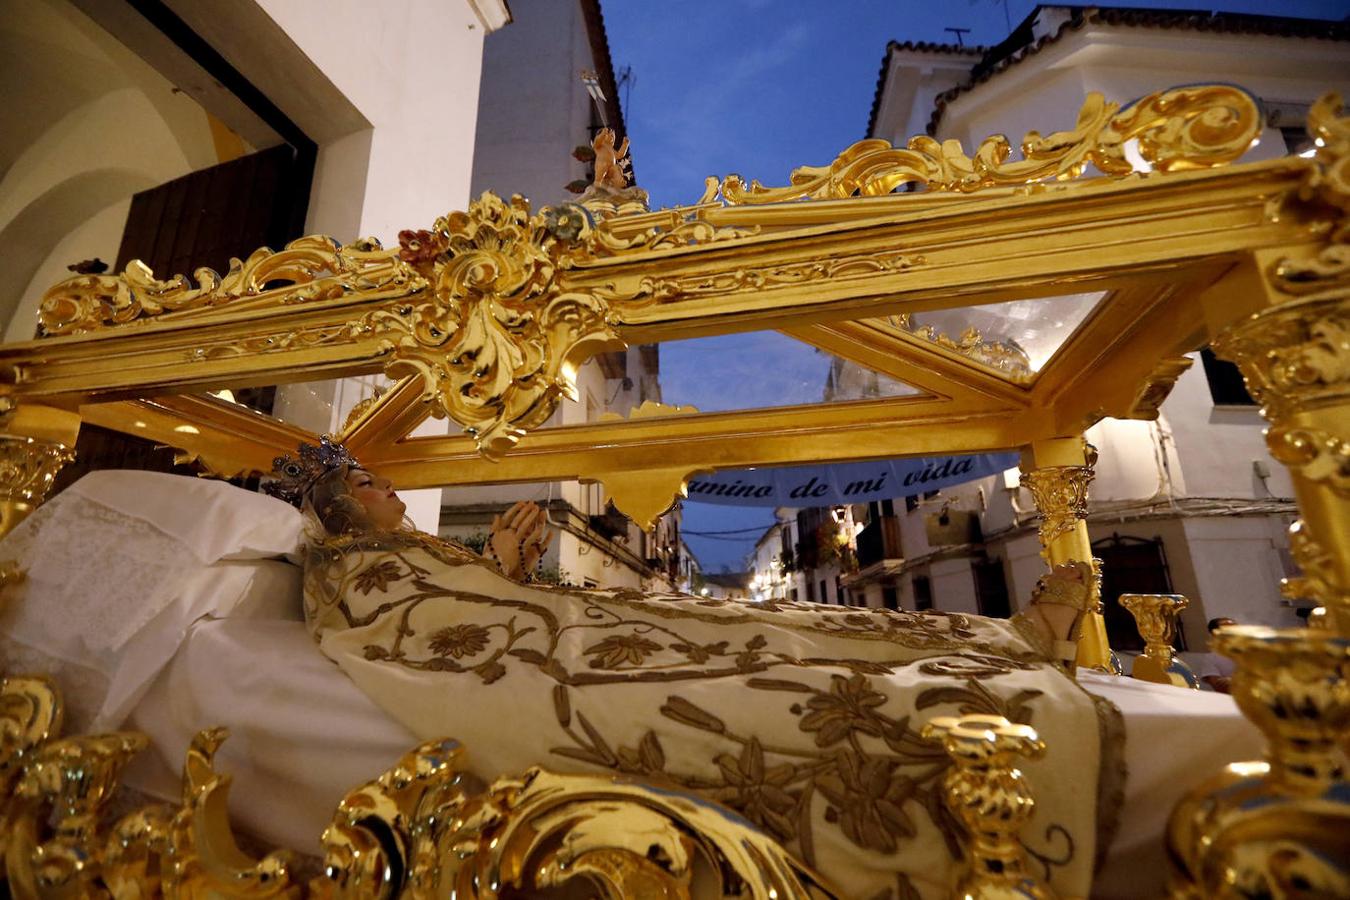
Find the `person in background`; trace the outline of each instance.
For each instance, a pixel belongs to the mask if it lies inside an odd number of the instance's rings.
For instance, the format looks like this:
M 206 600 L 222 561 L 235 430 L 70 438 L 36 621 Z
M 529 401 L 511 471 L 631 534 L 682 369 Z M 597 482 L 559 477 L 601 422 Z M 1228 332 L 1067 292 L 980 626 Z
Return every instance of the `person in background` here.
M 1230 683 L 1235 666 L 1232 660 L 1211 650 L 1207 653 L 1200 680 L 1214 691 L 1226 694 L 1230 693 Z M 1234 619 L 1227 617 L 1219 617 L 1209 620 L 1208 631 L 1211 636 L 1224 627 L 1238 624 Z

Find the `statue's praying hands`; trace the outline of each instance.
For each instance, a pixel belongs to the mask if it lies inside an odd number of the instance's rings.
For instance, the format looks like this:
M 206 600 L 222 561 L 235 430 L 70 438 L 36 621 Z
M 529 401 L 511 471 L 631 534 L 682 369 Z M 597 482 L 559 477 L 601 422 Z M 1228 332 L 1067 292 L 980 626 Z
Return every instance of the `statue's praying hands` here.
M 535 570 L 553 537 L 553 531 L 548 528 L 546 514 L 535 502 L 518 501 L 502 514 L 494 517 L 484 554 L 497 561 L 504 575 L 522 582 Z

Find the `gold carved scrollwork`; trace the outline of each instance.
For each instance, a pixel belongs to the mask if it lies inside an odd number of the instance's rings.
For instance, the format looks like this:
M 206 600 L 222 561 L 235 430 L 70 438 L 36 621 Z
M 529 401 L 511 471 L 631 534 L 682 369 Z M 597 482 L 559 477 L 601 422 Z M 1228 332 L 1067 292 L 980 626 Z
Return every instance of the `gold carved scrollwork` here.
M 12 894 L 23 897 L 89 896 L 100 869 L 101 849 L 100 822 L 102 809 L 115 790 L 124 765 L 147 743 L 142 735 L 117 733 L 49 741 L 34 751 L 26 761 L 9 801 L 6 873 Z M 53 822 L 50 832 L 44 827 L 50 818 Z
M 1326 485 L 1339 496 L 1350 500 L 1350 437 L 1343 417 L 1312 418 L 1318 411 L 1350 402 L 1350 300 L 1340 296 L 1312 297 L 1271 307 L 1234 327 L 1214 341 L 1215 352 L 1240 366 L 1248 388 L 1272 426 L 1266 434 L 1272 456 L 1306 479 Z M 1337 420 L 1342 425 L 1335 433 L 1325 426 Z
M 1188 356 L 1162 359 L 1136 394 L 1128 411 L 1128 417 L 1135 419 L 1157 419 L 1162 404 L 1170 394 L 1180 376 L 1190 368 L 1193 362 Z
M 1013 723 L 999 715 L 971 714 L 933 718 L 923 726 L 922 736 L 941 744 L 954 763 L 944 777 L 945 804 L 965 826 L 970 841 L 965 846 L 968 864 L 949 896 L 981 900 L 1054 897 L 1054 893 L 1029 873 L 1028 856 L 1017 835 L 1033 813 L 1035 802 L 1026 779 L 1014 764 L 1017 757 L 1038 758 L 1045 754 L 1045 745 L 1031 726 Z
M 589 222 L 581 208 L 570 205 L 531 215 L 528 202 L 516 196 L 508 202 L 486 192 L 467 210 L 438 219 L 431 231 L 401 233 L 402 258 L 417 268 L 433 286 L 428 294 L 392 308 L 371 313 L 361 324 L 367 331 L 389 335 L 393 343 L 392 358 L 385 371 L 393 377 L 420 374 L 425 387 L 424 400 L 438 400 L 441 409 L 475 435 L 480 451 L 491 457 L 500 456 L 528 429 L 544 423 L 562 396 L 575 397 L 575 371 L 590 355 L 620 344 L 607 321 L 608 304 L 595 294 L 561 292 L 553 278 L 562 251 L 589 233 Z
M 1058 538 L 1073 531 L 1080 520 L 1086 519 L 1088 512 L 1088 488 L 1095 476 L 1094 468 L 1097 458 L 1097 450 L 1090 444 L 1086 444 L 1085 454 L 1086 464 L 1082 466 L 1052 466 L 1029 468 L 1024 464 L 1021 473 L 1021 485 L 1031 491 L 1036 507 L 1040 514 L 1039 538 L 1042 545 L 1042 556 L 1049 562 L 1050 545 Z
M 61 467 L 74 459 L 74 451 L 60 443 L 19 436 L 0 435 L 0 497 L 36 506 L 41 503 Z
M 484 786 L 464 770 L 464 750 L 453 740 L 430 741 L 407 753 L 392 769 L 347 795 L 322 837 L 324 870 L 305 885 L 294 878 L 294 854 L 280 850 L 257 860 L 240 850 L 230 827 L 226 800 L 231 776 L 215 771 L 215 755 L 227 733 L 222 729 L 203 730 L 193 740 L 185 760 L 181 803 L 144 806 L 110 822 L 107 810 L 126 763 L 148 742 L 142 734 L 126 733 L 58 738 L 62 719 L 59 693 L 45 678 L 15 677 L 0 681 L 0 851 L 10 895 L 35 900 L 111 897 L 150 900 L 155 897 L 297 900 L 301 897 L 382 900 L 449 896 L 485 899 L 564 887 L 579 879 L 606 898 L 688 897 L 695 867 L 702 860 L 727 895 L 804 900 L 837 896 L 770 837 L 726 809 L 689 794 L 614 776 L 557 775 L 537 769 Z
M 887 321 L 896 328 L 958 353 L 996 370 L 1020 383 L 1030 382 L 1034 376 L 1027 353 L 1015 345 L 985 338 L 976 327 L 969 327 L 956 339 L 930 325 L 920 325 L 913 322 L 912 314 L 905 313 L 889 317 Z
M 44 335 L 78 334 L 183 311 L 219 306 L 277 290 L 286 303 L 334 299 L 357 292 L 369 295 L 385 291 L 400 293 L 417 289 L 417 274 L 392 251 L 386 251 L 372 238 L 344 246 L 325 236 L 306 236 L 289 244 L 280 252 L 260 248 L 242 262 L 234 258 L 224 279 L 208 267 L 195 271 L 196 287 L 182 274 L 161 281 L 139 260 L 132 261 L 121 276 L 85 275 L 68 279 L 52 287 L 42 298 L 39 316 Z M 285 288 L 268 287 L 286 281 Z
M 202 897 L 237 897 L 264 900 L 271 898 L 299 897 L 300 887 L 291 878 L 294 856 L 290 851 L 276 851 L 259 860 L 250 859 L 237 845 L 230 825 L 227 808 L 227 796 L 231 777 L 214 771 L 215 754 L 229 733 L 224 728 L 214 728 L 199 732 L 189 746 L 184 763 L 182 804 L 170 820 L 168 838 L 170 864 L 165 874 L 166 893 Z M 145 820 L 139 816 L 126 825 L 139 828 Z
M 5 873 L 12 896 L 48 900 L 111 896 L 122 898 L 207 897 L 265 900 L 300 897 L 300 888 L 290 876 L 291 854 L 283 850 L 255 862 L 237 847 L 229 823 L 225 799 L 230 777 L 214 772 L 213 755 L 226 734 L 220 728 L 199 733 L 187 753 L 182 806 L 149 805 L 108 823 L 107 810 L 127 762 L 148 743 L 143 734 L 121 733 L 55 739 L 60 727 L 60 701 L 54 687 L 40 678 L 9 678 L 0 687 L 0 772 L 4 779 L 2 831 Z
M 6 534 L 42 502 L 61 468 L 76 457 L 74 451 L 63 443 L 18 435 L 0 434 L 0 536 Z
M 566 258 L 566 264 L 571 265 L 608 257 L 724 241 L 753 235 L 759 232 L 759 227 L 742 228 L 726 226 L 717 227 L 695 215 L 688 215 L 674 210 L 661 212 L 664 220 L 640 229 L 634 233 L 618 230 L 615 223 L 607 219 L 598 219 L 592 237 Z
M 1350 638 L 1314 629 L 1277 630 L 1255 626 L 1229 626 L 1213 637 L 1217 650 L 1235 660 L 1232 694 L 1243 714 L 1261 730 L 1269 742 L 1265 761 L 1230 764 L 1217 776 L 1193 790 L 1174 810 L 1167 829 L 1167 844 L 1173 868 L 1170 897 L 1189 900 L 1266 896 L 1307 898 L 1350 896 L 1350 808 L 1345 795 L 1344 743 L 1350 732 Z
M 1333 602 L 1332 598 L 1338 595 L 1334 556 L 1312 537 L 1305 523 L 1297 521 L 1289 529 L 1290 551 L 1302 572 L 1301 576 L 1283 579 L 1281 586 L 1281 594 L 1289 599 L 1310 599 L 1325 604 Z
M 410 752 L 390 771 L 348 795 L 324 836 L 325 874 L 311 882 L 311 894 L 340 900 L 392 900 L 394 896 L 496 898 L 510 891 L 554 889 L 580 875 L 606 898 L 687 897 L 694 861 L 701 852 L 721 875 L 730 894 L 745 886 L 750 896 L 791 898 L 832 897 L 815 875 L 793 860 L 773 840 L 731 814 L 691 795 L 652 788 L 620 777 L 557 775 L 533 768 L 519 778 L 500 779 L 483 792 L 464 771 L 464 751 L 456 741 L 431 741 Z M 401 881 L 390 881 L 389 873 L 401 873 Z
M 764 289 L 829 280 L 839 280 L 902 271 L 926 263 L 925 257 L 896 251 L 884 251 L 849 255 L 827 260 L 748 267 L 707 275 L 694 275 L 660 279 L 643 278 L 641 290 L 632 298 L 640 301 L 644 299 L 665 300 L 674 297 L 713 296 L 751 289 Z
M 1136 140 L 1140 156 L 1160 172 L 1220 166 L 1238 159 L 1261 133 L 1261 116 L 1253 98 L 1239 88 L 1223 85 L 1202 85 L 1161 91 L 1146 96 L 1123 109 L 1094 92 L 1087 97 L 1073 130 L 1046 135 L 1031 131 L 1022 139 L 1022 160 L 1009 161 L 1012 147 L 1002 134 L 986 138 L 971 159 L 955 139 L 941 142 L 927 136 L 912 137 L 903 150 L 877 138 L 859 141 L 841 153 L 828 167 L 802 166 L 791 173 L 789 186 L 771 189 L 731 174 L 720 183 L 720 195 L 729 204 L 758 204 L 803 199 L 824 199 L 887 194 L 903 184 L 913 184 L 939 191 L 971 192 L 998 186 L 1024 185 L 1049 179 L 1066 180 L 1079 176 L 1090 163 L 1107 175 L 1124 176 L 1135 170 L 1126 156 L 1126 145 Z
M 1313 167 L 1299 193 L 1304 201 L 1319 201 L 1339 209 L 1341 218 L 1331 235 L 1329 244 L 1313 259 L 1283 259 L 1271 270 L 1275 283 L 1285 294 L 1302 295 L 1350 285 L 1350 117 L 1344 116 L 1342 98 L 1338 93 L 1330 92 L 1313 104 L 1308 115 L 1308 130 L 1316 146 Z

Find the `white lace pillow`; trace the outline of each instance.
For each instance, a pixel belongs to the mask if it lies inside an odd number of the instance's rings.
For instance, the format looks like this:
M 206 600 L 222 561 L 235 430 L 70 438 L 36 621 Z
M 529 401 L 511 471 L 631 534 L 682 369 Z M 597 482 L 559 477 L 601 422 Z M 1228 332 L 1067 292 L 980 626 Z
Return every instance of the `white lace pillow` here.
M 294 555 L 302 540 L 303 522 L 298 509 L 269 496 L 244 490 L 223 482 L 153 472 L 129 470 L 106 470 L 89 473 L 66 491 L 149 524 L 187 546 L 201 563 Z
M 8 590 L 0 616 L 0 652 L 11 672 L 14 665 L 33 665 L 58 677 L 63 688 L 80 699 L 70 701 L 100 729 L 115 728 L 175 651 L 193 623 L 203 617 L 297 618 L 301 615 L 300 568 L 277 559 L 257 559 L 294 550 L 300 514 L 287 505 L 222 484 L 212 486 L 179 476 L 116 472 L 101 480 L 88 477 L 35 511 L 0 542 L 0 560 L 16 562 L 28 577 Z M 253 510 L 263 514 L 251 523 L 247 514 Z M 231 561 L 226 556 L 250 556 L 255 558 Z M 216 515 L 216 522 L 194 522 Z

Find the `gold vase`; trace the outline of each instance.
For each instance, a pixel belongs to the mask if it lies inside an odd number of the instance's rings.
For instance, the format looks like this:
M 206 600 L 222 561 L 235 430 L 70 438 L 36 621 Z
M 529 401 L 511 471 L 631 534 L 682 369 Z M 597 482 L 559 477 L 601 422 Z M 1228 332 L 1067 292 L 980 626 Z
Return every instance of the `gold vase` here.
M 1350 784 L 1345 779 L 1344 743 L 1350 728 L 1350 638 L 1313 630 L 1279 630 L 1256 626 L 1230 626 L 1215 634 L 1214 647 L 1236 663 L 1231 692 L 1241 711 L 1269 740 L 1265 761 L 1229 764 L 1220 774 L 1195 789 L 1174 809 L 1168 830 L 1168 848 L 1173 867 L 1173 898 L 1325 898 L 1350 896 Z

